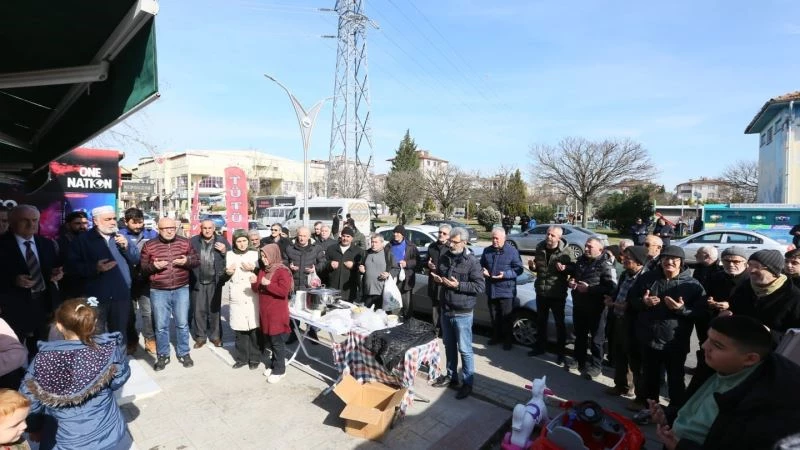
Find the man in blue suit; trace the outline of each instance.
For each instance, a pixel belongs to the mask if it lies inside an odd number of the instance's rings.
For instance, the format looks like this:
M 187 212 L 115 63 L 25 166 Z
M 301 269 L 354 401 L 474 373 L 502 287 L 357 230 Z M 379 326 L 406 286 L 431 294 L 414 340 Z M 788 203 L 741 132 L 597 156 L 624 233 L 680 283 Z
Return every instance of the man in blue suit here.
M 38 236 L 40 213 L 36 207 L 22 204 L 15 207 L 9 212 L 9 231 L 0 236 L 0 301 L 0 315 L 5 319 L 28 349 L 30 359 L 37 353 L 37 340 L 47 340 L 47 324 L 52 312 L 59 301 L 58 282 L 63 276 L 62 264 L 53 241 L 44 237 Z
M 118 233 L 114 207 L 103 206 L 92 209 L 93 228 L 79 236 L 72 243 L 68 254 L 67 267 L 68 272 L 76 274 L 84 281 L 84 292 L 87 297 L 97 297 L 98 303 L 97 333 L 119 331 L 125 338 L 131 303 L 131 267 L 139 262 L 139 248 L 130 242 L 128 238 Z

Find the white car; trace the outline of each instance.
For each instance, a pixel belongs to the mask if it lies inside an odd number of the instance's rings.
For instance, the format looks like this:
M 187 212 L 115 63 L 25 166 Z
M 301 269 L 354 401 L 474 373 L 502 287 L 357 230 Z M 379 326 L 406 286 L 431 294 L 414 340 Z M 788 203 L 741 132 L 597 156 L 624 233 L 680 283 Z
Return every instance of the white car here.
M 761 234 L 755 231 L 739 229 L 729 229 L 722 228 L 718 229 L 709 229 L 689 236 L 680 240 L 671 242 L 674 245 L 683 248 L 686 256 L 685 264 L 696 264 L 695 254 L 700 247 L 706 246 L 710 245 L 718 249 L 720 254 L 727 248 L 734 246 L 741 247 L 744 251 L 747 257 L 760 250 L 771 249 L 779 251 L 782 255 L 793 246 L 788 246 Z
M 248 220 L 248 230 L 258 230 L 259 235 L 262 239 L 270 236 L 271 234 L 269 225 L 267 226 L 260 222 L 255 220 Z
M 147 214 L 144 214 L 144 227 L 147 229 L 155 229 L 156 227 L 155 219 L 151 216 Z
M 428 246 L 438 240 L 438 227 L 429 225 L 405 225 L 406 235 L 406 239 L 417 247 L 420 256 L 420 260 L 418 266 L 419 271 L 426 266 L 428 258 Z M 383 236 L 385 242 L 390 242 L 393 238 L 394 225 L 378 227 L 375 231 Z M 484 248 L 470 245 L 468 242 L 468 250 L 473 254 L 477 256 L 481 256 Z

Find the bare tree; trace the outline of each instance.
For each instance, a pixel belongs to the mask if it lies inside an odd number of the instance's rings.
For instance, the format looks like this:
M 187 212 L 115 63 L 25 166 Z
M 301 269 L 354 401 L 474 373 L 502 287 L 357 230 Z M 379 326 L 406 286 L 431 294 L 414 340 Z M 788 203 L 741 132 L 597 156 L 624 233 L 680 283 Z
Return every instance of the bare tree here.
M 372 157 L 368 160 L 366 164 L 352 160 L 345 161 L 341 156 L 329 161 L 328 170 L 328 197 L 334 197 L 336 196 L 344 198 L 361 198 L 369 193 L 369 189 L 370 171 L 372 163 Z
M 753 161 L 740 160 L 727 166 L 721 175 L 721 179 L 728 184 L 728 195 L 726 200 L 733 203 L 752 203 L 756 201 L 758 189 L 758 161 Z
M 442 213 L 447 217 L 455 206 L 461 202 L 466 202 L 470 189 L 471 181 L 468 175 L 455 166 L 450 165 L 438 168 L 438 169 L 423 171 L 422 190 L 427 193 L 430 197 L 440 205 Z
M 570 137 L 562 140 L 556 146 L 538 145 L 531 148 L 530 155 L 534 162 L 532 169 L 533 176 L 539 180 L 558 187 L 560 191 L 577 199 L 583 208 L 582 225 L 587 226 L 590 205 L 596 196 L 619 181 L 627 178 L 639 180 L 651 179 L 656 173 L 647 151 L 638 143 L 627 139 L 621 140 L 606 140 L 599 142 L 590 141 L 583 138 Z
M 383 197 L 386 204 L 398 218 L 403 214 L 412 219 L 416 213 L 417 205 L 422 201 L 423 193 L 419 186 L 420 182 L 420 175 L 419 171 L 413 170 L 394 171 L 387 175 L 385 188 Z

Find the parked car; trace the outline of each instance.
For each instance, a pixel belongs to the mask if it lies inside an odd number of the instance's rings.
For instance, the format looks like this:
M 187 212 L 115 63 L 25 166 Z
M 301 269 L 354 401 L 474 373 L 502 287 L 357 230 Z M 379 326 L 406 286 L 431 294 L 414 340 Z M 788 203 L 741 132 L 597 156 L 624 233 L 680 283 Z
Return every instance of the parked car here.
M 709 229 L 689 236 L 677 241 L 673 241 L 672 244 L 683 248 L 686 256 L 685 263 L 689 265 L 696 264 L 695 254 L 700 247 L 710 245 L 716 247 L 720 253 L 727 248 L 734 246 L 742 247 L 747 257 L 759 250 L 770 249 L 778 250 L 783 255 L 792 246 L 788 246 L 755 231 L 739 229 L 723 229 Z
M 537 309 L 536 304 L 536 296 L 534 285 L 535 275 L 526 268 L 523 273 L 517 279 L 517 293 L 513 307 L 513 327 L 512 331 L 515 341 L 519 344 L 527 346 L 533 346 L 535 342 Z M 416 274 L 416 284 L 413 291 L 413 307 L 415 312 L 425 315 L 430 315 L 432 310 L 431 300 L 428 296 L 427 284 L 429 276 L 422 274 Z M 473 319 L 474 326 L 491 327 L 491 321 L 486 294 L 480 294 L 477 298 Z M 565 309 L 565 318 L 568 340 L 573 340 L 573 308 L 571 295 L 568 291 Z M 555 326 L 552 314 L 548 318 L 548 340 L 555 342 L 556 338 Z
M 226 221 L 225 217 L 221 214 L 200 214 L 200 221 L 207 220 L 211 220 L 215 224 L 217 232 L 223 232 L 226 226 Z
M 424 225 L 406 225 L 406 239 L 417 247 L 420 257 L 420 263 L 417 267 L 417 271 L 421 271 L 426 267 L 428 259 L 428 246 L 432 243 L 438 241 L 438 226 Z M 393 235 L 394 225 L 379 227 L 375 232 L 381 234 L 387 243 L 393 239 Z M 467 250 L 478 256 L 482 255 L 483 248 L 468 244 Z
M 154 217 L 146 213 L 142 215 L 144 215 L 144 229 L 156 229 L 156 223 Z M 117 224 L 119 229 L 124 229 L 126 226 L 124 215 L 124 212 L 119 218 Z
M 438 227 L 442 224 L 448 224 L 453 228 L 457 227 L 461 227 L 467 229 L 469 233 L 469 238 L 470 242 L 475 242 L 478 240 L 477 233 L 476 229 L 465 224 L 461 222 L 450 220 L 429 220 L 424 222 L 423 221 L 423 225 L 428 225 L 436 227 L 438 232 Z
M 562 238 L 566 240 L 569 250 L 574 254 L 576 258 L 583 254 L 584 248 L 586 241 L 589 237 L 595 237 L 601 240 L 604 246 L 609 245 L 608 236 L 604 234 L 600 234 L 581 227 L 565 224 L 540 224 L 533 228 L 522 233 L 511 234 L 507 239 L 522 253 L 533 253 L 539 243 L 545 239 L 547 230 L 551 226 L 560 226 L 563 230 Z
M 248 230 L 257 230 L 259 234 L 262 239 L 271 236 L 270 227 L 258 221 L 252 220 L 248 220 Z

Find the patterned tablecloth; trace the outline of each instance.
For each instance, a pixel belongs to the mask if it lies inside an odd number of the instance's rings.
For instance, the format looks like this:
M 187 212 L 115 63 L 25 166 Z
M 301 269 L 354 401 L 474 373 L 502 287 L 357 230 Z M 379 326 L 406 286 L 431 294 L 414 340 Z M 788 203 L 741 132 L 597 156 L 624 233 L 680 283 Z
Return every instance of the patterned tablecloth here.
M 414 347 L 407 351 L 402 362 L 389 373 L 376 359 L 374 353 L 363 346 L 370 332 L 364 329 L 357 328 L 351 330 L 344 341 L 340 343 L 334 343 L 332 348 L 334 364 L 341 373 L 348 371 L 353 377 L 362 382 L 376 381 L 384 383 L 403 387 L 408 389 L 404 399 L 400 406 L 401 413 L 405 414 L 407 408 L 413 404 L 414 396 L 413 388 L 415 377 L 421 364 L 426 364 L 429 369 L 428 376 L 430 381 L 440 375 L 439 365 L 441 356 L 441 351 L 438 339 L 434 339 L 425 344 Z

